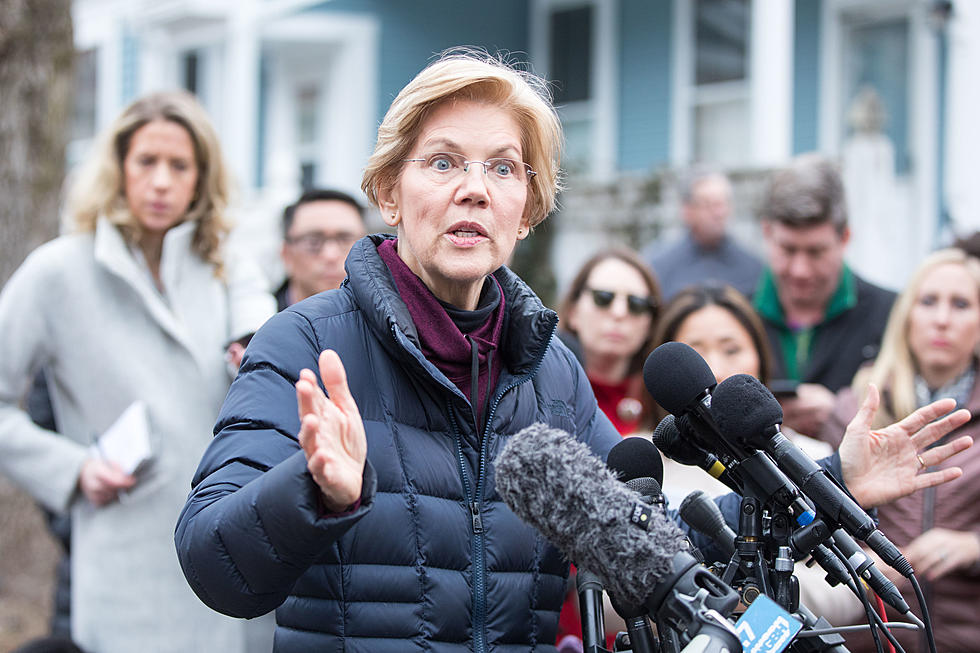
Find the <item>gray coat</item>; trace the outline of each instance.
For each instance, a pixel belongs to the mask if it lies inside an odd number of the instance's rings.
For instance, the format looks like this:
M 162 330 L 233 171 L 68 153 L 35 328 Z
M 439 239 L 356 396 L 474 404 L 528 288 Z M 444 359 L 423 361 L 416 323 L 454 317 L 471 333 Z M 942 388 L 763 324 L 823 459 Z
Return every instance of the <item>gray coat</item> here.
M 173 529 L 198 461 L 211 438 L 212 426 L 231 380 L 223 356 L 228 341 L 257 329 L 276 309 L 259 276 L 230 259 L 226 265 L 226 283 L 215 278 L 212 267 L 190 251 L 194 223 L 181 224 L 168 232 L 164 241 L 160 271 L 167 296 L 159 294 L 145 265 L 140 264 L 116 228 L 103 218 L 93 233 L 63 236 L 36 249 L 0 292 L 0 469 L 49 509 L 72 511 L 72 626 L 74 639 L 92 653 L 143 651 L 237 651 L 242 647 L 243 624 L 209 611 L 192 593 L 181 575 L 172 543 Z M 154 462 L 133 489 L 113 503 L 97 509 L 77 491 L 78 474 L 95 439 L 137 398 L 147 403 Z M 46 369 L 59 436 L 34 425 L 18 405 L 36 369 Z

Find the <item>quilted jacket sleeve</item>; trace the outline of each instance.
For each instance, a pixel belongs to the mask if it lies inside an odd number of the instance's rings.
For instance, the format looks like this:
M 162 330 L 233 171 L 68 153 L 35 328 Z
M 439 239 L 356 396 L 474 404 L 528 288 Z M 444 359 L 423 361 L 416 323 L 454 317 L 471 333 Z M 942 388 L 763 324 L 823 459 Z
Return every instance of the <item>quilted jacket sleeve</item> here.
M 294 387 L 300 368 L 315 368 L 320 347 L 306 318 L 289 311 L 274 316 L 256 335 L 249 346 L 240 372 L 230 390 L 215 427 L 216 435 L 203 458 L 194 479 L 192 491 L 179 518 L 175 538 L 178 555 L 184 574 L 194 591 L 210 608 L 239 618 L 257 616 L 276 608 L 287 596 L 295 581 L 371 508 L 376 487 L 374 469 L 366 463 L 360 504 L 352 512 L 339 515 L 325 515 L 318 488 L 307 470 L 305 457 L 296 439 L 299 427 Z

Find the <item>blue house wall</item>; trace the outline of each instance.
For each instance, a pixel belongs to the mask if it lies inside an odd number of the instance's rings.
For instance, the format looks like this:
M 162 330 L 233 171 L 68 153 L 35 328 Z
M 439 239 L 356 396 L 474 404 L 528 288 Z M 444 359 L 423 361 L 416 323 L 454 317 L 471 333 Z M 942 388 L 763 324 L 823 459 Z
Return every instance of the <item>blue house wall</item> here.
M 816 150 L 818 142 L 819 108 L 819 89 L 820 81 L 819 72 L 822 0 L 795 0 L 795 11 L 793 69 L 793 120 L 792 149 L 794 154 Z
M 671 140 L 671 92 L 673 3 L 642 0 L 621 0 L 619 31 L 620 37 L 619 57 L 618 166 L 623 171 L 645 171 L 669 163 Z
M 466 45 L 483 47 L 491 52 L 511 52 L 514 60 L 527 61 L 529 57 L 529 0 L 497 0 L 491 3 L 449 2 L 445 0 L 415 0 L 408 2 L 389 0 L 338 0 L 315 7 L 312 11 L 332 11 L 372 15 L 378 19 L 380 27 L 378 118 L 379 123 L 391 102 L 404 85 L 440 52 L 454 46 Z

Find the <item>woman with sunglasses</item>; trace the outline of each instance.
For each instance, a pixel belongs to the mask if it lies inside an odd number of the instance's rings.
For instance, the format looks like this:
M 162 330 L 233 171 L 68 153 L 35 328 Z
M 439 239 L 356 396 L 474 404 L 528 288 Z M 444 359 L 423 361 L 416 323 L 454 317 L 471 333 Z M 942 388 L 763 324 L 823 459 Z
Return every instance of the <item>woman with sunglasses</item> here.
M 653 273 L 632 250 L 625 248 L 612 248 L 598 252 L 586 262 L 575 276 L 560 309 L 563 338 L 573 337 L 581 354 L 582 363 L 600 407 L 622 435 L 651 430 L 655 405 L 643 386 L 642 369 L 652 341 L 661 294 L 658 282 Z

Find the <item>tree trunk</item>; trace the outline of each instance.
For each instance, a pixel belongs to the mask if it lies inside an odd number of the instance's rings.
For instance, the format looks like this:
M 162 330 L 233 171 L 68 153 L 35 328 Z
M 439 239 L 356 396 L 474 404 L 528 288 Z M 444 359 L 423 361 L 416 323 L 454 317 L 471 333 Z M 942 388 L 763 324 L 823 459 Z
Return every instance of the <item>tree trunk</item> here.
M 0 4 L 0 199 L 0 285 L 4 284 L 30 250 L 57 235 L 59 205 L 65 170 L 65 156 L 72 91 L 72 67 L 74 52 L 70 0 L 3 0 Z
M 74 53 L 70 0 L 0 0 L 0 283 L 1 287 L 33 248 L 57 235 L 72 91 L 72 68 Z M 0 650 L 8 650 L 47 632 L 52 600 L 53 570 L 60 553 L 35 502 L 0 477 Z

